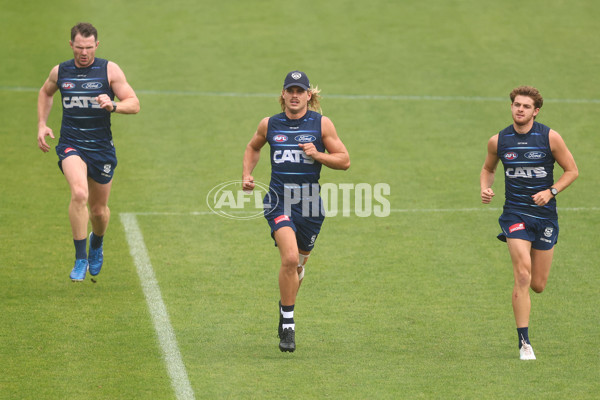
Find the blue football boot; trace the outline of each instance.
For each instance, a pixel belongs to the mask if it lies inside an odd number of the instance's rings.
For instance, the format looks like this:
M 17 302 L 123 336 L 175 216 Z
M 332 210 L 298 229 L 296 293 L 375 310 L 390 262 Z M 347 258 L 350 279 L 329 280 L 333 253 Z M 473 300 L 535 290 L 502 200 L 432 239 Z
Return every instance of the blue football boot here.
M 84 280 L 86 275 L 86 272 L 88 268 L 88 260 L 86 259 L 76 259 L 74 267 L 70 274 L 70 277 L 73 282 L 79 282 Z

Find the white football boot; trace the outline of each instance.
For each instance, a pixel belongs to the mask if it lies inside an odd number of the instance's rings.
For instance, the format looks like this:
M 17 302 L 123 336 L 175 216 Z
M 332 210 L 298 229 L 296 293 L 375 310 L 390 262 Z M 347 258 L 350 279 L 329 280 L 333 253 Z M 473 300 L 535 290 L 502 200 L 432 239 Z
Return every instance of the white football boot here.
M 536 360 L 536 359 L 532 346 L 529 344 L 522 338 L 521 343 L 522 345 L 520 349 L 520 360 Z

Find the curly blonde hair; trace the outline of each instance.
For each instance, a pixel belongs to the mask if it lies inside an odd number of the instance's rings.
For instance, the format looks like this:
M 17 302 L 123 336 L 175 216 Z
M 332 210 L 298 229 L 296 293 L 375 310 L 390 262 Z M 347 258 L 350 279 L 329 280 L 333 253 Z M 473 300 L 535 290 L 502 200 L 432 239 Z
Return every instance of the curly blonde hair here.
M 322 114 L 322 109 L 320 103 L 320 98 L 321 98 L 320 94 L 321 90 L 316 86 L 314 87 L 311 85 L 308 91 L 311 95 L 311 99 L 308 102 L 308 109 Z M 282 111 L 285 111 L 285 102 L 283 98 L 283 94 L 280 94 L 279 99 L 280 106 Z

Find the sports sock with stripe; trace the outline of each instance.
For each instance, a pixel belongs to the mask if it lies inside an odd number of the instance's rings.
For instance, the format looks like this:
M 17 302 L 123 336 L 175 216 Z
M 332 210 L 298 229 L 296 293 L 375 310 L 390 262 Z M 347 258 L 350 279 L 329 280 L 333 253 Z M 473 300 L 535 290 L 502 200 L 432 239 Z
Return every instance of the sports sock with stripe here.
M 283 305 L 281 307 L 281 313 L 283 317 L 283 322 L 282 327 L 284 330 L 290 328 L 295 331 L 295 325 L 293 316 L 294 312 L 294 305 L 287 306 Z

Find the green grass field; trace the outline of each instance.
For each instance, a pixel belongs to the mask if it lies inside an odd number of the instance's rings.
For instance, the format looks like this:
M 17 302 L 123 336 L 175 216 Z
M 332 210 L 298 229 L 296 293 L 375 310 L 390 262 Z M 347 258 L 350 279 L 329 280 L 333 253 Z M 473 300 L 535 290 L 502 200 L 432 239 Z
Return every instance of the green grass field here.
M 600 3 L 592 1 L 360 1 L 188 1 L 2 2 L 0 46 L 0 171 L 0 399 L 514 399 L 593 399 L 600 390 L 599 201 L 600 98 L 598 22 Z M 322 105 L 350 152 L 352 167 L 346 172 L 323 170 L 321 183 L 389 183 L 391 214 L 386 218 L 342 216 L 327 219 L 308 264 L 306 276 L 296 305 L 297 352 L 280 354 L 276 335 L 279 257 L 264 219 L 234 220 L 210 214 L 205 196 L 217 184 L 241 178 L 242 154 L 260 119 L 278 112 L 277 96 L 287 71 L 301 68 L 322 90 Z M 110 201 L 112 220 L 105 241 L 105 264 L 98 283 L 73 284 L 68 278 L 74 254 L 67 214 L 69 192 L 53 151 L 45 155 L 36 147 L 36 94 L 53 66 L 73 56 L 68 45 L 70 27 L 80 21 L 90 21 L 100 30 L 97 56 L 118 62 L 141 101 L 141 112 L 135 116 L 113 116 L 113 132 L 119 160 Z M 536 85 L 547 100 L 538 119 L 562 134 L 580 169 L 579 179 L 559 197 L 560 238 L 546 292 L 533 296 L 530 335 L 538 360 L 520 362 L 510 299 L 513 279 L 507 247 L 495 239 L 503 194 L 503 174 L 497 173 L 494 204 L 480 205 L 479 176 L 489 137 L 511 123 L 508 92 L 520 84 Z M 146 296 L 147 273 L 138 274 L 139 262 L 127 241 L 129 217 L 137 223 L 169 320 L 154 324 L 152 309 L 157 300 Z M 268 148 L 253 175 L 261 182 L 269 182 Z M 57 94 L 49 125 L 59 133 L 60 101 Z M 162 331 L 173 333 L 177 348 L 163 352 Z M 178 353 L 184 370 L 168 371 Z

